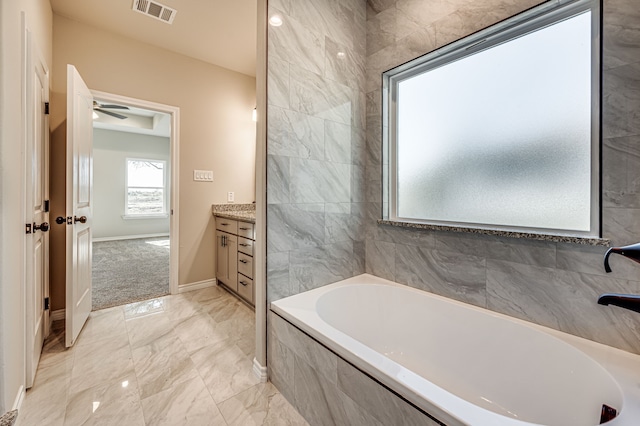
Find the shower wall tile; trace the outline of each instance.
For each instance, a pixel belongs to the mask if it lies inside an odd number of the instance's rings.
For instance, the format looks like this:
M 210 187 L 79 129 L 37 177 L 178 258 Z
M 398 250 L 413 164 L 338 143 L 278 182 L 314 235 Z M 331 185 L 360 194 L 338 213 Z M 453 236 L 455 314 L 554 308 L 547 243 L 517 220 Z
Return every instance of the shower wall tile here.
M 351 164 L 351 156 L 352 152 L 351 145 L 352 133 L 351 126 L 344 124 L 326 120 L 324 121 L 325 151 L 325 159 L 332 162 L 340 163 Z
M 269 302 L 364 272 L 365 256 L 365 206 L 366 96 L 365 88 L 366 42 L 366 2 L 359 0 L 280 0 L 269 2 L 269 15 L 278 14 L 284 19 L 281 27 L 268 26 L 267 133 L 267 252 L 268 262 L 267 293 Z
M 343 164 L 326 161 L 309 160 L 298 158 L 292 158 L 290 169 L 290 189 L 292 202 L 297 203 L 320 203 L 324 202 L 333 203 L 350 202 L 351 198 L 350 192 L 351 168 L 350 164 Z
M 268 100 L 270 106 L 277 106 L 283 108 L 289 108 L 290 105 L 289 100 L 290 96 L 289 91 L 289 63 L 274 56 L 269 56 L 267 70 L 268 80 L 267 84 L 270 89 Z
M 374 17 L 378 14 L 390 8 L 395 7 L 396 0 L 366 0 L 367 6 L 367 18 L 368 20 Z
M 326 77 L 334 81 L 353 87 L 363 86 L 364 82 L 365 68 L 365 59 L 363 55 L 356 53 L 353 49 L 338 43 L 329 37 L 325 38 L 325 59 L 326 57 L 325 69 Z
M 267 254 L 293 250 L 306 247 L 312 247 L 324 244 L 325 228 L 325 224 L 324 219 L 325 213 L 323 204 L 313 204 L 309 205 L 299 204 L 269 204 L 267 208 L 268 225 L 267 230 Z
M 603 80 L 603 129 L 602 133 L 604 138 L 611 138 L 625 136 L 640 135 L 640 62 L 622 66 L 606 70 Z
M 353 274 L 353 243 L 350 241 L 340 241 L 340 242 L 307 249 L 294 250 L 290 252 L 290 280 L 292 284 L 299 286 L 300 291 L 306 291 L 351 277 Z
M 376 15 L 371 19 L 367 21 L 367 32 L 370 36 L 367 40 L 367 46 L 366 54 L 370 55 L 382 49 L 391 45 L 396 41 L 397 27 L 397 11 L 395 7 L 386 10 Z
M 604 26 L 603 35 L 604 51 L 603 64 L 605 69 L 613 68 L 638 62 L 640 55 L 640 10 L 635 2 L 628 0 L 607 0 L 604 4 Z
M 365 248 L 366 252 L 366 272 L 377 276 L 391 280 L 395 280 L 396 244 L 382 241 L 371 240 L 367 240 Z
M 329 1 L 297 0 L 292 3 L 292 16 L 300 21 L 308 31 L 313 31 L 319 34 L 329 35 L 339 43 L 348 47 L 353 48 L 355 39 L 353 32 L 353 27 L 355 20 L 355 15 L 352 9 L 347 7 L 338 1 Z
M 603 232 L 604 236 L 611 239 L 613 244 L 617 246 L 625 245 L 638 242 L 640 235 L 640 209 L 614 208 L 603 208 Z
M 605 291 L 620 292 L 638 289 L 631 289 L 628 281 L 556 270 L 552 268 L 542 268 L 502 261 L 487 261 L 487 280 L 488 308 L 509 315 L 607 344 L 614 345 L 629 351 L 637 351 L 640 347 L 638 340 L 640 329 L 631 315 L 606 309 L 595 303 L 599 294 Z
M 269 203 L 274 204 L 288 204 L 290 201 L 290 189 L 289 185 L 290 179 L 290 158 L 273 155 L 267 155 L 267 174 L 270 180 L 274 184 L 269 186 L 267 198 Z
M 267 131 L 268 151 L 269 154 L 312 159 L 324 160 L 324 122 L 322 119 L 290 110 L 273 106 L 268 107 L 268 127 Z
M 634 136 L 606 139 L 603 142 L 602 164 L 603 184 L 603 203 L 605 207 L 634 208 L 640 208 L 640 177 L 637 171 L 640 170 L 640 136 Z
M 347 86 L 322 77 L 321 75 L 311 72 L 292 64 L 290 70 L 290 94 L 291 108 L 296 111 L 345 124 L 350 125 L 353 112 L 352 109 L 352 96 L 351 89 Z
M 315 73 L 322 73 L 324 67 L 325 39 L 323 35 L 309 30 L 306 26 L 295 19 L 274 9 L 274 13 L 279 13 L 283 18 L 283 24 L 278 27 L 269 26 L 268 45 L 268 54 L 291 64 L 295 63 L 298 66 Z
M 396 281 L 414 287 L 483 307 L 487 306 L 485 290 L 486 274 L 485 261 L 484 257 L 464 255 L 454 252 L 432 250 L 420 247 L 396 244 Z
M 267 301 L 269 302 L 298 293 L 297 288 L 292 288 L 289 277 L 289 268 L 290 264 L 289 259 L 289 251 L 284 252 L 274 253 L 269 254 L 267 258 L 267 280 L 269 284 L 267 288 Z
M 326 226 L 325 241 L 331 243 L 342 241 L 364 241 L 364 232 L 365 205 L 362 203 L 337 203 L 333 204 L 326 204 L 326 211 L 325 222 Z
M 365 168 L 357 165 L 351 165 L 351 202 L 363 202 L 366 200 L 365 193 L 366 188 L 365 183 Z

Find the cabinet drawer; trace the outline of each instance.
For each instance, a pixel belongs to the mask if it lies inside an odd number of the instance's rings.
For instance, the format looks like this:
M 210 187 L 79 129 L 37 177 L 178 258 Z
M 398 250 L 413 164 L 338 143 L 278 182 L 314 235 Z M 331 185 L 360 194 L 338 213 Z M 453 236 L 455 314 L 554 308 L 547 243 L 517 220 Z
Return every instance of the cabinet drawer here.
M 252 223 L 242 222 L 238 222 L 238 226 L 237 233 L 240 236 L 254 240 L 255 240 L 254 233 L 254 224 Z
M 253 278 L 253 258 L 241 252 L 238 252 L 238 272 L 250 278 Z
M 254 304 L 253 297 L 253 280 L 239 273 L 238 276 L 238 294 L 243 298 L 249 302 L 249 303 Z
M 254 241 L 250 239 L 242 237 L 238 237 L 238 251 L 239 251 L 246 254 L 250 256 L 253 256 L 253 251 Z
M 238 222 L 234 220 L 220 217 L 216 217 L 216 229 L 225 232 L 233 234 L 237 234 L 238 228 Z

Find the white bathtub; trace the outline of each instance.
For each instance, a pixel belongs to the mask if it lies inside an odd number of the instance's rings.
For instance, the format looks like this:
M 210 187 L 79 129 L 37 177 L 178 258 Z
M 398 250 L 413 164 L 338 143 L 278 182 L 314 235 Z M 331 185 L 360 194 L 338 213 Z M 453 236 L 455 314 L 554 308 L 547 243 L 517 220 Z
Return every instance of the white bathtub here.
M 618 409 L 618 416 L 606 425 L 640 425 L 640 356 L 632 354 L 557 331 L 364 274 L 347 280 L 273 302 L 272 310 L 421 409 L 448 425 L 524 425 L 593 426 L 599 424 L 602 404 Z

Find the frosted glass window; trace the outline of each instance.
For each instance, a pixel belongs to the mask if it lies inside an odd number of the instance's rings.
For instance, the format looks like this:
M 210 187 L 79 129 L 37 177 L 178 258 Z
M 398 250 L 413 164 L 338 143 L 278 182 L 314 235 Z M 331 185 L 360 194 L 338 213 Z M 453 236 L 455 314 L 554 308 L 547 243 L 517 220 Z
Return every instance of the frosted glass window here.
M 546 20 L 544 26 L 518 34 L 491 46 L 438 65 L 422 64 L 399 78 L 390 86 L 395 107 L 392 139 L 395 161 L 393 216 L 398 219 L 489 227 L 504 227 L 517 230 L 549 230 L 572 234 L 592 234 L 597 232 L 598 209 L 597 180 L 593 175 L 599 156 L 597 125 L 600 113 L 592 108 L 598 95 L 593 93 L 594 82 L 600 78 L 594 70 L 594 45 L 592 35 L 593 12 L 589 9 L 550 23 Z
M 166 192 L 165 183 L 165 169 L 166 164 L 164 161 L 135 159 L 127 159 L 127 184 L 126 215 L 139 216 L 158 215 L 162 215 L 166 213 L 165 203 L 165 196 Z

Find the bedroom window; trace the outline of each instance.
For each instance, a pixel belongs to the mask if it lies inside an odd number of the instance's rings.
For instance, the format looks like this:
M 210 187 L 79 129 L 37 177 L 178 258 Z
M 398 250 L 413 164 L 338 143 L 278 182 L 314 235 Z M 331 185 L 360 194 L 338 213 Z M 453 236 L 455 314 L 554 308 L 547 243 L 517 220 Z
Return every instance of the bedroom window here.
M 134 217 L 166 216 L 167 212 L 166 204 L 166 162 L 160 160 L 138 159 L 133 159 L 129 158 L 127 161 L 127 176 L 126 207 L 125 216 Z
M 394 221 L 426 223 L 438 225 L 577 236 L 598 236 L 600 232 L 599 142 L 600 110 L 600 4 L 595 0 L 549 2 L 383 74 L 384 85 L 385 161 L 384 198 L 387 203 L 385 218 Z

